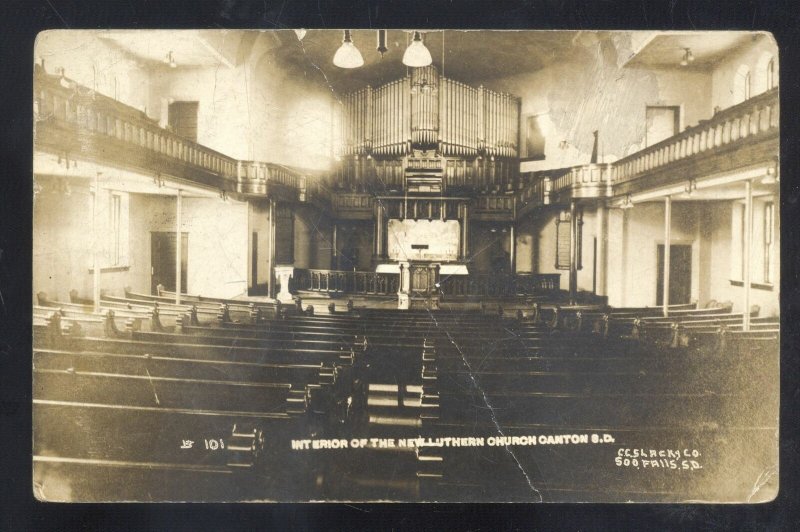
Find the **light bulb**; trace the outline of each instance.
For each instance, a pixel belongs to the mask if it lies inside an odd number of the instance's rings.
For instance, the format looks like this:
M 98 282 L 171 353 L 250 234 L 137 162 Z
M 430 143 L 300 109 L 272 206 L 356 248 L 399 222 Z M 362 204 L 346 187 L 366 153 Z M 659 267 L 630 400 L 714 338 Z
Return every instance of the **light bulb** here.
M 299 41 L 302 41 L 305 36 L 308 30 L 300 28 L 302 29 L 295 29 L 294 31 Z
M 363 57 L 352 41 L 349 30 L 344 30 L 344 36 L 342 44 L 335 54 L 333 60 L 333 64 L 341 68 L 356 68 L 361 67 L 364 63 Z
M 404 54 L 402 62 L 407 66 L 412 67 L 422 67 L 430 65 L 432 62 L 432 58 L 430 52 L 422 41 L 420 32 L 415 31 L 413 40 L 406 50 Z

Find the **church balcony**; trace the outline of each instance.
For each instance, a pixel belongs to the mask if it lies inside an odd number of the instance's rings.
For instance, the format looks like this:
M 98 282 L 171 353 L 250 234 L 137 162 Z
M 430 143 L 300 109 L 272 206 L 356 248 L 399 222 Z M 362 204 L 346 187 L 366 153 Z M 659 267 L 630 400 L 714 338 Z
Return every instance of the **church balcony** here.
M 611 194 L 611 186 L 613 182 L 614 168 L 608 164 L 589 164 L 570 168 L 566 171 L 551 178 L 550 194 L 550 201 L 554 203 L 564 203 L 572 199 L 587 199 L 605 197 Z
M 254 161 L 237 161 L 237 192 L 244 195 L 250 195 L 263 196 L 270 195 L 282 200 L 291 201 L 299 199 L 301 190 L 305 188 L 306 179 L 295 171 L 277 164 Z
M 765 164 L 773 164 L 779 152 L 779 101 L 777 87 L 717 113 L 710 119 L 613 163 L 593 164 L 535 172 L 523 176 L 523 184 L 519 196 L 518 216 L 522 216 L 537 208 L 547 205 L 566 205 L 572 200 L 619 197 L 679 185 L 689 180 Z
M 718 173 L 731 171 L 765 162 L 774 161 L 779 152 L 779 93 L 775 88 L 715 114 L 712 118 L 614 163 L 613 192 L 615 196 L 638 193 L 655 188 L 664 187 Z
M 271 163 L 237 160 L 161 127 L 143 111 L 91 90 L 61 76 L 48 74 L 37 64 L 34 75 L 34 128 L 35 150 L 51 153 L 68 162 L 82 160 L 148 173 L 161 178 L 170 177 L 206 188 L 234 195 L 274 195 L 281 199 L 292 201 L 308 196 L 316 201 L 325 202 L 324 195 L 315 185 L 307 186 L 304 174 L 296 170 Z
M 52 153 L 71 161 L 79 159 L 128 168 L 157 175 L 167 175 L 206 187 L 228 192 L 236 192 L 236 160 L 164 129 L 142 111 L 90 90 L 62 77 L 47 74 L 37 65 L 34 82 L 35 149 Z

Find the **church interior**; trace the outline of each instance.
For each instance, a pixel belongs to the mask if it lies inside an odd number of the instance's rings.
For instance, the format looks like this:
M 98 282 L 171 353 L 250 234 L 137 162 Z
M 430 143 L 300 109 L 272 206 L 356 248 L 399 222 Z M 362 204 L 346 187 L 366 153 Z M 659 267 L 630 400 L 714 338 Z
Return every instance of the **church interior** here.
M 751 32 L 357 30 L 53 30 L 38 35 L 34 56 L 33 267 L 34 492 L 40 500 L 370 501 L 768 501 L 777 494 L 780 243 L 779 84 L 778 47 L 770 34 Z

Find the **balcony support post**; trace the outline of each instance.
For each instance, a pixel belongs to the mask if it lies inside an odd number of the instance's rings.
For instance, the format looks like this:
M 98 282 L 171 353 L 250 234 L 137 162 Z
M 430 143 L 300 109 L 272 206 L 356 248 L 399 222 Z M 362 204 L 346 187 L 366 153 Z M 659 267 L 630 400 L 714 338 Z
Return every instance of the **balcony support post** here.
M 671 217 L 672 205 L 671 196 L 666 196 L 665 200 L 664 221 L 664 245 L 663 268 L 663 280 L 662 293 L 663 315 L 668 317 L 670 280 L 670 263 L 671 259 L 670 255 L 671 241 Z
M 275 200 L 271 198 L 269 200 L 269 226 L 269 233 L 268 264 L 269 279 L 268 284 L 268 297 L 275 298 L 275 267 L 276 245 L 276 222 L 275 217 L 276 215 Z
M 100 192 L 99 185 L 99 179 L 101 172 L 96 172 L 94 182 L 94 189 L 92 215 L 93 249 L 93 297 L 94 313 L 100 313 L 100 271 L 101 267 L 100 262 L 100 236 L 98 224 L 99 206 L 99 196 Z
M 181 303 L 182 271 L 181 265 L 182 261 L 182 190 L 178 189 L 176 193 L 176 242 L 175 277 L 176 281 L 175 292 L 175 304 L 178 305 Z
M 332 250 L 331 265 L 331 269 L 335 271 L 339 269 L 339 264 L 337 241 L 338 225 L 335 221 L 333 224 L 332 237 Z
M 596 286 L 596 294 L 601 295 L 606 295 L 606 260 L 607 238 L 607 208 L 604 200 L 599 200 L 597 206 L 596 228 L 597 250 L 595 258 Z
M 509 238 L 510 272 L 512 276 L 516 273 L 516 248 L 515 226 L 512 222 L 509 226 Z
M 577 285 L 578 263 L 578 241 L 579 243 L 578 234 L 579 227 L 578 224 L 578 217 L 577 200 L 570 200 L 570 262 L 569 285 L 569 305 L 577 305 Z
M 743 331 L 750 331 L 751 283 L 752 234 L 753 226 L 753 206 L 752 181 L 748 179 L 745 183 L 744 235 L 743 250 Z

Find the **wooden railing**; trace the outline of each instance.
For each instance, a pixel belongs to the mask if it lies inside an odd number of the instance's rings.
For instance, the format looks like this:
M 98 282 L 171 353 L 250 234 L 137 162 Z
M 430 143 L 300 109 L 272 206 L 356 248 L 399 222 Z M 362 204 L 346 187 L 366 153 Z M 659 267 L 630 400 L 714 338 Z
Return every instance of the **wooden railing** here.
M 570 190 L 573 196 L 580 197 L 603 197 L 610 193 L 610 186 L 613 182 L 614 170 L 612 165 L 608 164 L 590 164 L 570 168 L 568 173 L 559 176 L 553 181 L 552 192 L 557 193 L 566 190 Z
M 620 160 L 614 163 L 613 184 L 618 184 L 634 179 L 663 166 L 700 154 L 710 153 L 727 146 L 769 133 L 777 133 L 779 128 L 779 106 L 778 89 L 776 88 L 719 112 L 710 119 L 688 128 L 680 133 Z
M 240 161 L 178 135 L 162 127 L 140 110 L 93 91 L 61 76 L 47 74 L 38 64 L 35 68 L 34 99 L 35 139 L 38 147 L 51 149 L 69 160 L 78 155 L 115 164 L 123 164 L 155 174 L 166 174 L 223 190 L 244 193 L 266 193 L 268 183 L 278 183 L 299 192 L 305 178 L 302 173 L 277 164 L 251 161 Z
M 660 142 L 613 163 L 605 164 L 590 164 L 523 174 L 518 214 L 523 214 L 531 208 L 569 198 L 587 198 L 610 197 L 616 194 L 612 187 L 634 180 L 670 165 L 700 155 L 712 155 L 738 143 L 750 142 L 771 135 L 777 135 L 779 128 L 779 107 L 778 92 L 776 88 L 717 113 L 714 117 Z M 682 180 L 697 176 L 675 175 L 676 179 Z
M 269 184 L 278 184 L 299 192 L 305 187 L 306 177 L 295 171 L 278 164 L 254 161 L 237 161 L 237 180 L 239 191 L 243 193 L 266 194 Z
M 477 197 L 473 204 L 473 212 L 475 219 L 489 221 L 512 221 L 515 216 L 516 199 L 515 195 L 507 194 L 509 195 L 482 195 Z
M 399 287 L 399 274 L 355 271 L 321 270 L 313 269 L 295 269 L 292 285 L 294 290 L 331 294 L 376 295 L 384 295 L 389 296 L 397 294 Z
M 471 274 L 467 276 L 446 276 L 441 278 L 439 282 L 442 295 L 453 297 L 506 297 L 544 295 L 551 295 L 558 291 L 560 286 L 560 274 Z

